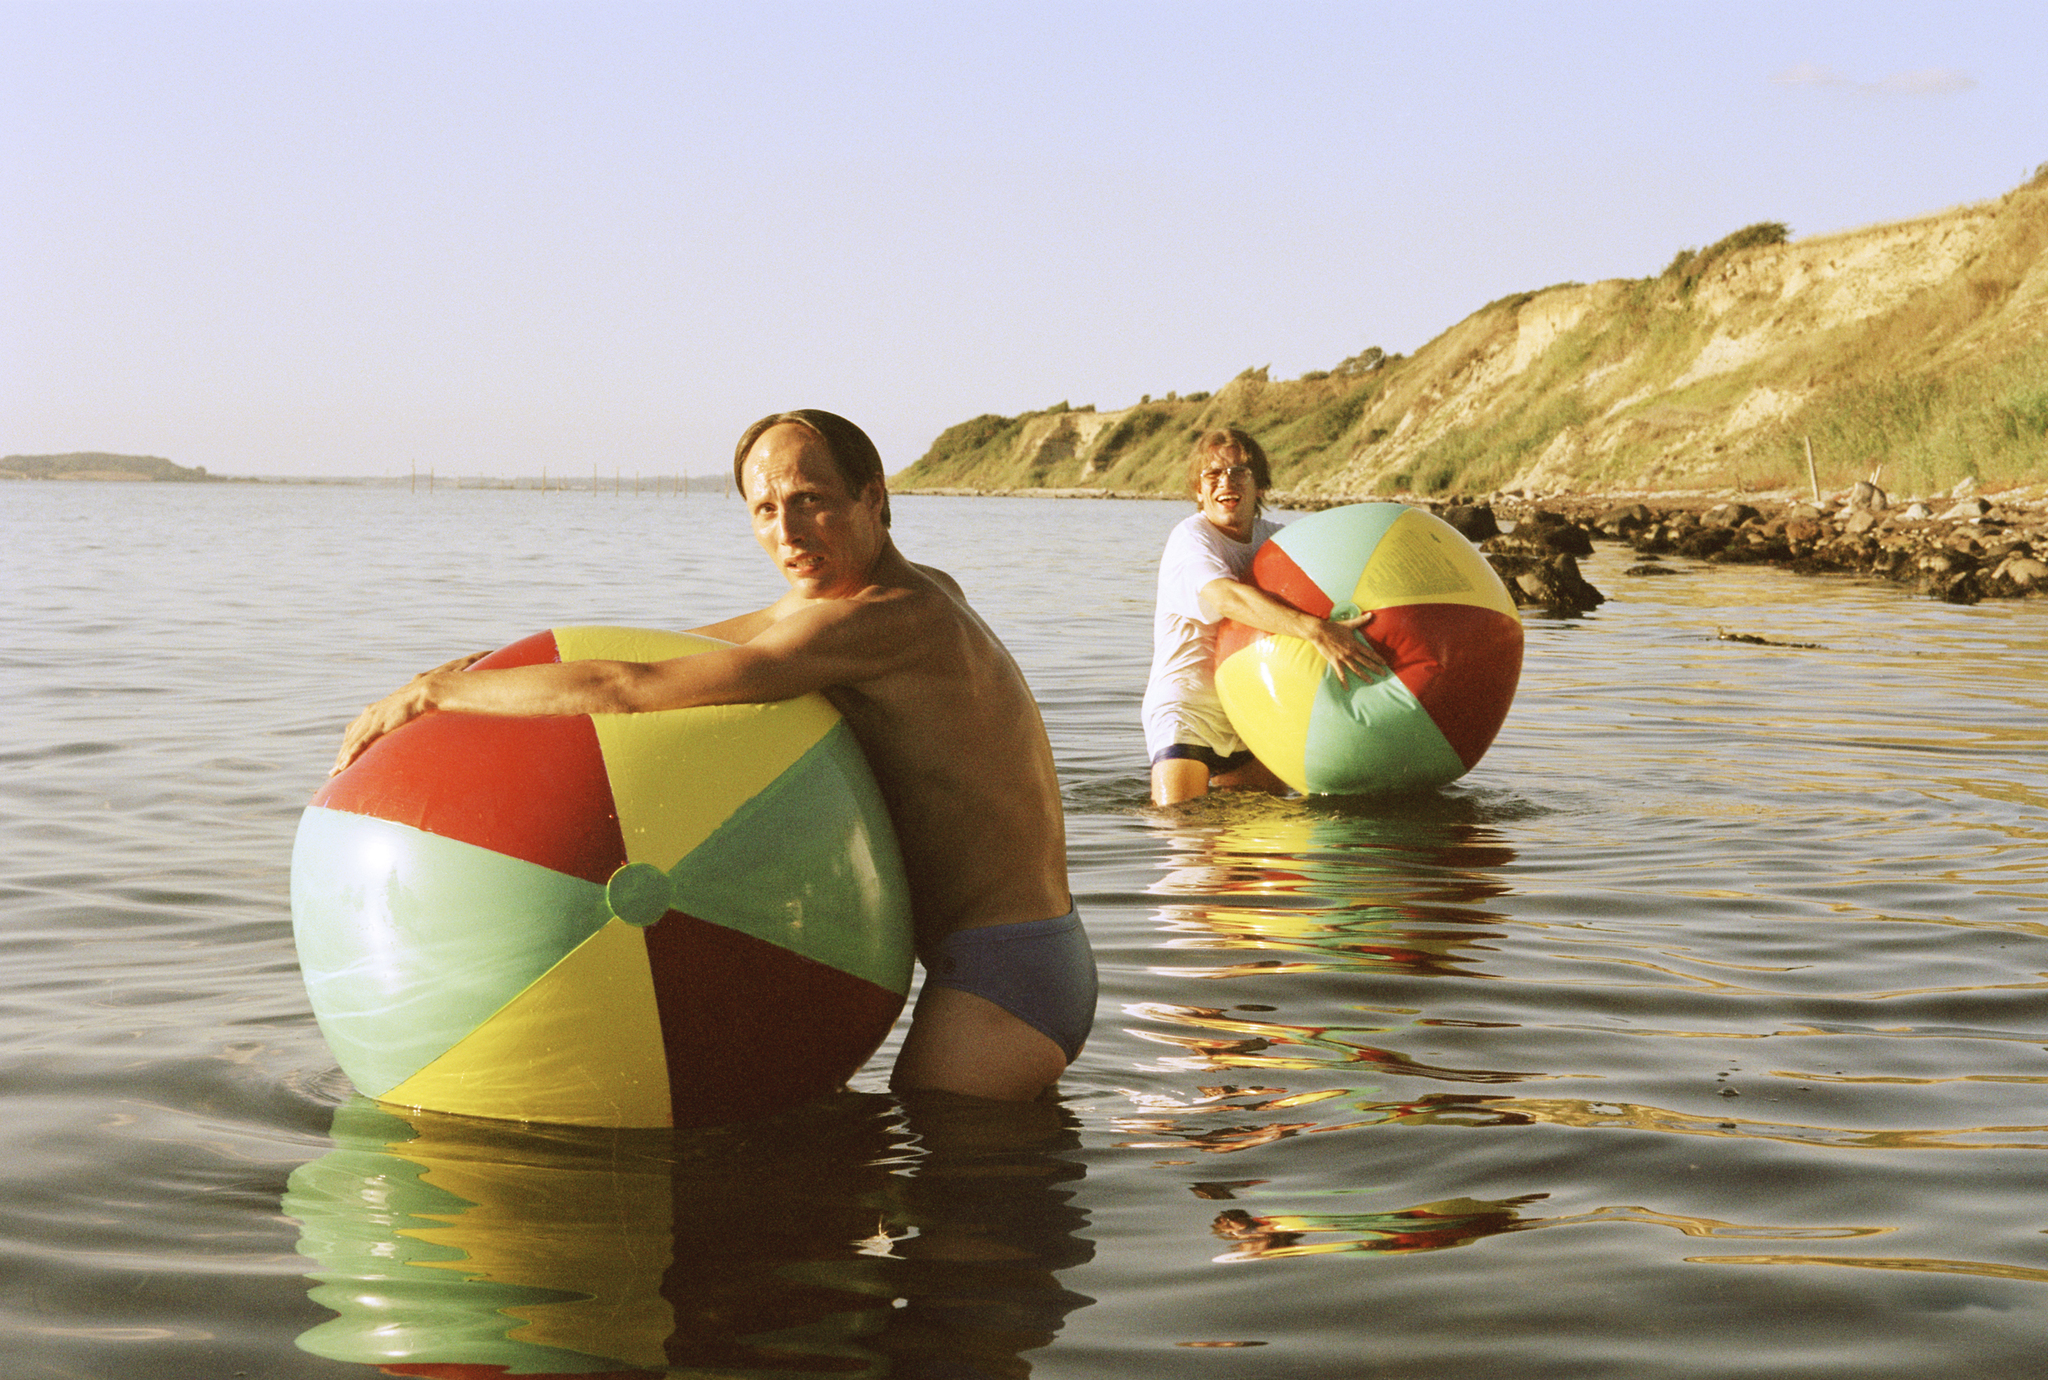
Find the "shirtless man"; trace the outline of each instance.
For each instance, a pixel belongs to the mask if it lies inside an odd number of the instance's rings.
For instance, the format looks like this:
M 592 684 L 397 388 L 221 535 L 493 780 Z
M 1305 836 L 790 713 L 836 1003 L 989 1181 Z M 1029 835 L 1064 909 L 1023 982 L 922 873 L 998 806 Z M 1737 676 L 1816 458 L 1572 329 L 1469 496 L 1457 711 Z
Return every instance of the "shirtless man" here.
M 758 541 L 787 580 L 790 591 L 768 608 L 694 631 L 738 645 L 658 663 L 587 661 L 474 672 L 461 661 L 425 674 L 364 711 L 347 730 L 336 772 L 382 735 L 430 711 L 523 716 L 643 712 L 709 704 L 767 702 L 820 690 L 838 707 L 861 744 L 880 785 L 902 847 L 925 982 L 890 1083 L 898 1092 L 944 1091 L 1010 1101 L 1032 1100 L 1049 1089 L 1085 1041 L 1095 1010 L 1096 969 L 1068 890 L 1062 809 L 1050 746 L 1033 697 L 1013 659 L 945 573 L 907 561 L 893 544 L 882 464 L 869 438 L 843 417 L 810 409 L 763 418 L 742 435 L 734 471 Z

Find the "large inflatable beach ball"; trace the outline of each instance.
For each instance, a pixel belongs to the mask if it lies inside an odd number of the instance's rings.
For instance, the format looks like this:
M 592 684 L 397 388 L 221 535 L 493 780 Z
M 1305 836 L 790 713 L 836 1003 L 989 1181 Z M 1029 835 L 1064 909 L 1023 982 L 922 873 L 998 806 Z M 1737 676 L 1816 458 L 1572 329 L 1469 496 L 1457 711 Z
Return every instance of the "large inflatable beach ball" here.
M 1218 635 L 1216 682 L 1231 723 L 1260 761 L 1296 790 L 1314 794 L 1367 794 L 1440 786 L 1466 773 L 1493 743 L 1512 702 L 1522 664 L 1523 631 L 1514 602 L 1482 553 L 1447 523 L 1425 511 L 1390 502 L 1329 509 L 1284 527 L 1253 556 L 1251 582 L 1297 608 L 1324 618 L 1374 613 L 1364 631 L 1393 673 L 1365 683 L 1352 676 L 1342 684 L 1308 642 L 1226 622 Z
M 292 861 L 292 907 L 298 954 L 314 1012 L 337 1062 L 361 1091 L 386 1103 L 478 1116 L 612 1127 L 649 1127 L 728 1120 L 789 1107 L 839 1088 L 880 1045 L 909 987 L 912 947 L 907 888 L 895 837 L 872 774 L 847 725 L 823 697 L 635 714 L 514 718 L 441 713 L 421 717 L 380 740 L 317 794 L 301 820 Z M 560 628 L 518 641 L 477 663 L 483 669 L 592 658 L 653 662 L 727 645 L 692 635 L 614 628 Z

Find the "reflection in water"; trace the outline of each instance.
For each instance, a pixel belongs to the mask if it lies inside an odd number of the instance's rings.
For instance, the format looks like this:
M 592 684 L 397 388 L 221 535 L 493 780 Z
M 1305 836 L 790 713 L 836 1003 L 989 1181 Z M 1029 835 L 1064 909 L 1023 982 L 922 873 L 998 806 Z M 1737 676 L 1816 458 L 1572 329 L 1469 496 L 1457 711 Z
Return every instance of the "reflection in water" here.
M 1604 1207 L 1589 1212 L 1553 1217 L 1523 1216 L 1519 1209 L 1548 1195 L 1530 1194 L 1503 1200 L 1450 1199 L 1391 1212 L 1370 1213 L 1253 1215 L 1238 1209 L 1226 1210 L 1213 1223 L 1214 1234 L 1233 1243 L 1232 1250 L 1215 1258 L 1221 1262 L 1340 1253 L 1393 1253 L 1435 1250 L 1465 1245 L 1487 1236 L 1559 1226 L 1622 1223 L 1667 1226 L 1691 1237 L 1802 1240 L 1849 1238 L 1882 1234 L 1890 1228 L 1835 1228 L 1743 1226 L 1710 1219 L 1662 1213 L 1641 1207 Z M 1351 1234 L 1348 1240 L 1303 1242 L 1305 1237 L 1338 1232 Z
M 1506 887 L 1490 872 L 1513 861 L 1514 854 L 1478 824 L 1445 815 L 1447 800 L 1435 796 L 1406 804 L 1421 817 L 1398 820 L 1357 814 L 1359 802 L 1230 800 L 1209 810 L 1216 823 L 1190 810 L 1172 821 L 1172 864 L 1148 891 L 1177 899 L 1156 913 L 1175 949 L 1252 950 L 1289 955 L 1221 967 L 1161 970 L 1177 977 L 1224 978 L 1259 971 L 1365 971 L 1424 976 L 1467 972 L 1461 951 L 1500 937 L 1500 917 L 1475 905 L 1505 895 Z
M 2033 1282 L 2048 1282 L 2048 1270 L 1994 1263 L 1921 1258 L 1776 1255 L 1686 1257 L 1688 1263 L 1815 1265 L 1942 1274 L 1966 1275 Z
M 1073 1120 L 1055 1104 L 1015 1107 L 931 1099 L 904 1109 L 891 1099 L 850 1093 L 760 1124 L 677 1133 L 527 1126 L 389 1109 L 359 1098 L 336 1111 L 333 1152 L 293 1173 L 282 1208 L 302 1224 L 300 1251 L 318 1263 L 312 1297 L 339 1315 L 299 1338 L 305 1351 L 402 1375 L 659 1375 L 676 1366 L 716 1368 L 720 1374 L 920 1374 L 990 1376 L 1020 1373 L 1020 1353 L 1050 1344 L 1068 1312 L 1091 1301 L 1059 1287 L 1056 1272 L 1090 1259 L 1084 1214 L 1068 1202 L 1081 1169 Z
M 1781 979 L 1811 960 L 1732 962 L 1601 911 L 1532 922 L 1507 879 L 1516 860 L 1469 801 L 1387 805 L 1226 800 L 1156 818 L 1171 847 L 1170 864 L 1149 888 L 1164 948 L 1224 958 L 1221 963 L 1150 969 L 1159 978 L 1220 984 L 1255 1000 L 1159 1001 L 1126 1003 L 1134 1036 L 1173 1051 L 1158 1067 L 1224 1076 L 1183 1093 L 1130 1092 L 1136 1109 L 1116 1122 L 1122 1148 L 1173 1153 L 1160 1166 L 1200 1164 L 1196 1156 L 1244 1155 L 1266 1178 L 1205 1179 L 1187 1186 L 1201 1200 L 1294 1199 L 1304 1138 L 1382 1128 L 1567 1128 L 1576 1133 L 1677 1136 L 1818 1152 L 2048 1149 L 2048 1126 L 1952 1123 L 1894 1129 L 1734 1115 L 1728 1068 L 1691 1096 L 1712 1095 L 1721 1107 L 1664 1106 L 1639 1095 L 1508 1097 L 1455 1090 L 1402 1096 L 1358 1083 L 1358 1075 L 1440 1084 L 1520 1084 L 1612 1078 L 1617 1059 L 1521 1064 L 1506 1050 L 1593 1049 L 1596 1041 L 1924 1039 L 2027 1043 L 2032 1030 L 1981 1018 L 1882 1023 L 1843 1021 L 1839 1008 L 1785 1006 Z M 1530 1210 L 1547 1192 L 1502 1198 L 1453 1197 L 1375 1212 L 1294 1211 L 1295 1203 L 1226 1206 L 1209 1227 L 1229 1247 L 1216 1262 L 1434 1252 L 1505 1234 L 1566 1226 L 1649 1225 L 1712 1241 L 1835 1241 L 1885 1235 L 1892 1225 L 1754 1225 L 1630 1204 L 1548 1216 Z M 1815 1264 L 2048 1283 L 2048 1270 L 1914 1253 L 1890 1257 L 1734 1254 L 1684 1257 L 1700 1264 Z M 1569 1026 L 1473 1016 L 1519 1016 L 1542 1003 L 1484 994 L 1534 983 L 1579 985 L 1585 1010 Z M 1771 1099 L 1831 1084 L 1915 1080 L 1908 1074 L 1774 1069 L 1770 1089 L 1746 1079 L 1748 1095 Z M 1713 1007 L 1722 1020 L 1697 1020 L 1709 1008 L 1686 1001 L 1762 996 L 1768 1008 Z M 1948 1074 L 1952 1081 L 2033 1081 L 2030 1071 Z M 1662 1003 L 1597 994 L 1655 990 Z M 1888 987 L 1855 995 L 1880 1000 L 1902 994 Z
M 1457 1082 L 1505 1083 L 1555 1076 L 1536 1073 L 1450 1068 L 1425 1064 L 1399 1052 L 1343 1038 L 1350 1034 L 1382 1033 L 1414 1024 L 1406 1021 L 1399 1027 L 1314 1027 L 1233 1019 L 1223 1009 L 1139 1002 L 1126 1007 L 1126 1013 L 1165 1022 L 1243 1034 L 1246 1038 L 1185 1037 L 1151 1031 L 1139 1032 L 1142 1038 L 1184 1049 L 1190 1057 L 1173 1061 L 1172 1066 L 1199 1069 L 1251 1068 L 1262 1069 L 1321 1069 L 1354 1063 L 1386 1072 Z
M 1346 1107 L 1363 1115 L 1333 1120 L 1213 1126 L 1203 1119 L 1218 1114 L 1284 1110 L 1356 1095 L 1357 1089 L 1326 1089 L 1243 1102 L 1224 1101 L 1225 1097 L 1282 1093 L 1281 1089 L 1208 1088 L 1221 1096 L 1169 1109 L 1153 1098 L 1145 1116 L 1120 1118 L 1116 1126 L 1124 1133 L 1155 1138 L 1122 1140 L 1120 1146 L 1218 1154 L 1250 1149 L 1300 1134 L 1394 1126 L 1519 1127 L 1545 1124 L 1592 1130 L 1624 1130 L 1775 1142 L 1833 1149 L 2048 1149 L 2048 1126 L 2002 1126 L 1881 1130 L 1816 1126 L 1738 1118 L 1701 1116 L 1646 1105 L 1577 1099 L 1547 1099 L 1435 1094 L 1409 1101 L 1357 1101 Z
M 1172 948 L 1284 954 L 1192 968 L 1154 968 L 1159 976 L 1214 980 L 1305 975 L 1404 977 L 1475 976 L 1491 941 L 1502 937 L 1500 917 L 1478 906 L 1508 893 L 1495 871 L 1515 858 L 1461 801 L 1435 795 L 1373 806 L 1346 801 L 1227 802 L 1170 817 L 1172 866 L 1147 890 L 1172 900 L 1154 913 Z M 1453 1082 L 1514 1082 L 1556 1074 L 1430 1065 L 1360 1036 L 1381 1035 L 1415 1026 L 1414 1011 L 1386 1012 L 1403 1018 L 1393 1024 L 1338 1026 L 1293 1024 L 1241 1014 L 1273 1010 L 1263 1005 L 1224 1007 L 1155 1003 L 1127 1005 L 1126 1013 L 1165 1025 L 1198 1028 L 1198 1036 L 1147 1028 L 1132 1033 L 1183 1052 L 1163 1066 L 1202 1070 L 1318 1070 L 1347 1066 Z

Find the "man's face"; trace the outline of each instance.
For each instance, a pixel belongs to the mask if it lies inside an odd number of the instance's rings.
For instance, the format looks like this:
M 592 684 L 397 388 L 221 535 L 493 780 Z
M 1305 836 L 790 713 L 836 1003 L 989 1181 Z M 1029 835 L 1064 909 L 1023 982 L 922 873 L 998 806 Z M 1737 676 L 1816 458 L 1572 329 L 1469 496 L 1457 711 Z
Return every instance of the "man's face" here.
M 1240 541 L 1248 539 L 1256 518 L 1259 491 L 1249 465 L 1235 452 L 1210 453 L 1199 473 L 1197 499 L 1204 518 Z
M 870 584 L 870 571 L 886 540 L 886 530 L 881 520 L 881 486 L 872 483 L 860 495 L 852 495 L 821 439 L 806 427 L 787 422 L 764 431 L 749 451 L 741 470 L 742 488 L 756 539 L 797 593 L 808 599 L 845 598 Z

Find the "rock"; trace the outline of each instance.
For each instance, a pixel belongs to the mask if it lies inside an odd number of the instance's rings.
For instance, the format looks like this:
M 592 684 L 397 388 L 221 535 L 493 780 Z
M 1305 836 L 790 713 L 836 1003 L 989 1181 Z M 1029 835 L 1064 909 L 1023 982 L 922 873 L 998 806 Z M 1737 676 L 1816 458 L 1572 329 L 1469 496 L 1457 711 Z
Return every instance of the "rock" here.
M 1542 556 L 1488 551 L 1488 557 L 1518 606 L 1540 608 L 1556 617 L 1586 612 L 1604 602 L 1605 596 L 1584 580 L 1574 557 L 1568 554 Z
M 1760 518 L 1761 514 L 1757 509 L 1746 504 L 1731 502 L 1725 502 L 1708 509 L 1701 517 L 1702 524 L 1707 527 L 1736 528 Z
M 1529 512 L 1516 524 L 1513 535 L 1524 540 L 1532 541 L 1553 552 L 1575 556 L 1590 556 L 1593 549 L 1590 534 L 1563 515 L 1539 507 Z
M 1991 578 L 1994 583 L 2010 587 L 2017 593 L 2048 592 L 2048 564 L 2030 556 L 2014 554 L 2008 556 L 1996 567 Z
M 1598 516 L 1594 521 L 1595 528 L 1605 534 L 1626 539 L 1653 526 L 1657 518 L 1650 508 L 1640 503 L 1610 508 Z
M 1977 603 L 1983 596 L 1983 590 L 1978 577 L 1974 572 L 1962 572 L 1957 574 L 1939 575 L 1929 580 L 1926 591 L 1930 596 L 1947 603 L 1967 605 Z
M 1675 532 L 1668 523 L 1659 522 L 1652 526 L 1641 530 L 1630 539 L 1630 544 L 1637 552 L 1648 555 L 1668 553 L 1675 549 Z
M 1456 505 L 1446 509 L 1441 515 L 1444 521 L 1476 545 L 1501 533 L 1493 508 L 1488 505 Z
M 1865 508 L 1849 512 L 1842 520 L 1842 529 L 1846 532 L 1861 534 L 1869 531 L 1881 521 L 1878 511 Z
M 1644 562 L 1627 567 L 1623 572 L 1625 576 L 1638 577 L 1648 577 L 1678 575 L 1684 572 L 1678 568 L 1655 562 Z
M 1730 545 L 1736 535 L 1730 527 L 1702 527 L 1681 536 L 1676 543 L 1677 554 L 1696 559 L 1703 559 L 1716 555 Z
M 1784 524 L 1783 535 L 1788 544 L 1796 551 L 1803 547 L 1810 547 L 1824 536 L 1826 530 L 1815 511 L 1807 509 L 1811 516 L 1788 517 Z
M 1955 504 L 1940 516 L 1943 521 L 1971 521 L 1983 518 L 1991 513 L 1991 505 L 1982 498 L 1967 498 Z
M 1859 481 L 1850 489 L 1846 506 L 1853 510 L 1882 511 L 1889 506 L 1888 495 L 1874 484 L 1867 481 Z
M 1728 563 L 1758 563 L 1787 560 L 1792 554 L 1790 545 L 1783 536 L 1753 527 L 1739 531 L 1732 542 L 1712 559 Z
M 1926 520 L 1932 516 L 1931 510 L 1923 503 L 1915 501 L 1899 516 L 1907 520 Z
M 1948 495 L 1953 499 L 1962 499 L 1975 494 L 1977 490 L 1977 483 L 1974 477 L 1966 476 L 1955 484 Z

